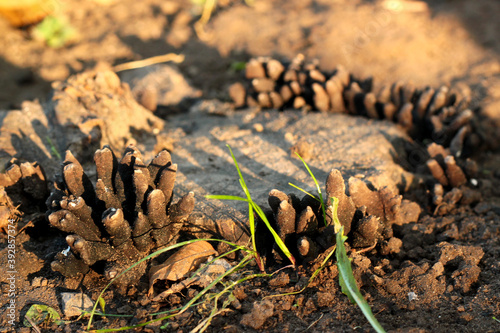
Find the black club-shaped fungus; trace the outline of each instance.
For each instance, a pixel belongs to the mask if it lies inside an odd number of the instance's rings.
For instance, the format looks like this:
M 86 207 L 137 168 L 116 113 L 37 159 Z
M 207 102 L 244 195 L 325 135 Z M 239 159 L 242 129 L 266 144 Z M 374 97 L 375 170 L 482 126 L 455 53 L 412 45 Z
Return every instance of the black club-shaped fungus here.
M 290 63 L 282 63 L 269 57 L 259 57 L 251 59 L 246 66 L 246 82 L 236 83 L 229 88 L 229 93 L 234 102 L 235 107 L 242 107 L 246 106 L 277 109 L 292 108 L 299 109 L 303 108 L 334 113 L 346 113 L 376 119 L 385 119 L 398 123 L 414 138 L 421 140 L 430 139 L 450 149 L 452 155 L 459 158 L 465 150 L 470 150 L 479 145 L 480 137 L 476 129 L 475 114 L 469 107 L 470 92 L 467 88 L 451 89 L 445 86 L 436 89 L 429 87 L 419 89 L 412 83 L 396 82 L 389 86 L 382 87 L 378 92 L 373 90 L 372 78 L 362 80 L 355 77 L 340 65 L 333 71 L 324 71 L 319 68 L 317 62 L 306 62 L 304 56 L 299 54 Z
M 350 244 L 355 248 L 373 248 L 378 244 L 382 245 L 393 238 L 392 226 L 413 222 L 417 221 L 421 211 L 420 206 L 413 202 L 403 199 L 401 195 L 395 194 L 387 187 L 376 190 L 369 189 L 366 183 L 356 178 L 351 177 L 346 188 L 344 179 L 339 171 L 335 169 L 330 172 L 326 182 L 326 194 L 327 198 L 326 221 L 323 217 L 322 211 L 318 201 L 307 195 L 300 199 L 292 194 L 288 195 L 274 188 L 269 194 L 268 201 L 272 211 L 272 215 L 278 234 L 290 250 L 304 262 L 308 262 L 316 258 L 318 254 L 335 244 L 335 239 L 330 202 L 328 198 L 335 197 L 339 199 L 339 204 L 337 214 L 340 222 L 344 227 L 344 233 L 348 235 Z
M 477 177 L 478 167 L 476 163 L 470 159 L 463 160 L 457 159 L 453 156 L 450 149 L 446 149 L 440 145 L 433 143 L 426 147 L 430 157 L 426 162 L 427 167 L 435 182 L 431 186 L 432 203 L 434 207 L 434 215 L 445 215 L 452 211 L 458 203 L 469 204 L 477 202 L 481 200 L 481 193 L 474 188 L 475 177 Z
M 146 166 L 142 160 L 141 154 L 135 147 L 129 146 L 125 151 L 122 157 L 119 161 L 109 147 L 97 150 L 94 156 L 96 166 L 97 178 L 95 188 L 80 164 L 68 150 L 62 165 L 62 171 L 55 183 L 55 189 L 47 201 L 48 208 L 47 215 L 51 225 L 69 234 L 66 239 L 71 251 L 59 253 L 51 264 L 52 268 L 67 277 L 75 277 L 85 274 L 99 262 L 105 262 L 104 274 L 109 279 L 113 278 L 121 271 L 146 255 L 154 248 L 171 245 L 176 242 L 180 229 L 194 208 L 194 195 L 191 191 L 176 203 L 171 205 L 177 165 L 172 163 L 170 154 L 165 150 L 161 152 Z M 127 285 L 139 279 L 145 271 L 146 264 L 144 261 L 119 279 L 119 285 Z

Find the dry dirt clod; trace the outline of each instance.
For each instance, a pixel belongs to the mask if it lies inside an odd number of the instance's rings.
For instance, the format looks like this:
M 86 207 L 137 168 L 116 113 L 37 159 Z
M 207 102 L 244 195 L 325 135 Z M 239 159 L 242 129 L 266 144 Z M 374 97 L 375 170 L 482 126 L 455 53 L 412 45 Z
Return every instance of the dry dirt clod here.
M 471 287 L 479 278 L 481 270 L 478 266 L 479 262 L 484 257 L 484 252 L 482 248 L 477 246 L 465 246 L 446 243 L 448 242 L 443 242 L 437 245 L 440 248 L 439 261 L 442 265 L 446 266 L 450 264 L 458 265 L 458 267 L 451 275 L 455 283 L 454 284 L 455 289 L 465 293 L 469 291 Z
M 176 241 L 180 229 L 194 207 L 194 194 L 190 193 L 181 198 L 177 203 L 171 204 L 177 166 L 172 164 L 170 154 L 166 151 L 161 152 L 146 166 L 142 161 L 141 153 L 134 147 L 130 146 L 125 151 L 121 159 L 117 159 L 109 146 L 96 151 L 94 158 L 97 170 L 97 180 L 95 188 L 80 164 L 68 150 L 62 168 L 62 175 L 56 183 L 55 188 L 47 201 L 48 210 L 47 215 L 51 225 L 70 234 L 65 238 L 72 252 L 57 255 L 51 267 L 66 276 L 73 277 L 87 272 L 97 261 L 106 261 L 105 276 L 112 279 L 122 270 L 147 254 L 151 249 L 172 244 Z M 146 263 L 141 263 L 128 274 L 119 279 L 119 284 L 124 286 L 137 280 L 144 272 Z
M 367 210 L 367 215 L 373 215 L 381 217 L 384 216 L 384 209 L 382 201 L 378 192 L 370 190 L 365 182 L 359 179 L 354 177 L 349 177 L 349 194 L 352 198 L 354 203 L 357 207 L 365 206 Z
M 22 163 L 15 158 L 12 158 L 5 167 L 5 172 L 0 174 L 0 185 L 5 189 L 6 193 L 12 201 L 13 205 L 18 207 L 22 211 L 27 214 L 43 211 L 44 203 L 48 195 L 48 187 L 45 173 L 42 167 L 36 162 L 26 162 Z
M 81 293 L 62 292 L 61 295 L 62 310 L 66 318 L 76 317 L 82 314 L 82 311 L 91 311 L 94 303 L 92 301 L 89 296 Z
M 378 217 L 372 215 L 363 218 L 358 221 L 354 227 L 353 232 L 353 246 L 357 248 L 364 248 L 372 246 L 377 243 L 379 237 L 380 239 L 384 228 L 383 224 Z
M 13 236 L 22 230 L 27 226 L 34 226 L 33 221 L 41 221 L 40 217 L 42 217 L 45 210 L 45 201 L 48 195 L 48 187 L 44 170 L 37 162 L 26 162 L 22 163 L 14 157 L 6 164 L 4 173 L 0 173 L 0 230 L 4 233 Z M 27 224 L 19 225 L 19 222 L 25 222 L 21 217 L 26 215 Z
M 259 302 L 254 302 L 251 312 L 244 315 L 243 316 L 240 322 L 243 325 L 251 327 L 254 329 L 261 329 L 265 322 L 269 317 L 273 316 L 274 312 L 274 305 L 271 300 L 266 300 Z

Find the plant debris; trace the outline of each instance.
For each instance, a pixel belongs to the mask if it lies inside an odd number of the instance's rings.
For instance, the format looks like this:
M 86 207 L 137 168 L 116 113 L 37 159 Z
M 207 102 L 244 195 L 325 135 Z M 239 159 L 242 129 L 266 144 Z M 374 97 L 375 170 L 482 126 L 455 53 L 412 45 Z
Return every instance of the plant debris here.
M 188 277 L 189 273 L 193 272 L 210 257 L 217 254 L 211 244 L 205 241 L 198 241 L 186 245 L 172 255 L 162 264 L 151 267 L 149 274 L 150 286 L 148 293 L 148 296 L 152 296 L 154 284 L 159 280 L 166 280 L 175 282 Z M 170 288 L 164 291 L 155 297 L 155 300 L 160 300 L 171 294 L 179 291 L 192 284 L 200 284 L 201 275 L 198 275 L 187 280 L 174 285 Z M 222 273 L 227 269 L 223 269 L 221 273 Z
M 60 318 L 60 316 L 57 311 L 53 308 L 49 306 L 41 304 L 32 304 L 26 313 L 23 323 L 25 327 L 34 327 L 34 325 L 39 325 L 44 324 L 49 325 L 53 323 L 60 325 L 64 323 Z
M 47 201 L 48 208 L 47 215 L 51 225 L 69 234 L 66 239 L 71 251 L 58 253 L 51 265 L 52 269 L 61 273 L 67 277 L 74 277 L 83 275 L 98 262 L 105 262 L 104 275 L 109 279 L 114 278 L 119 272 L 145 256 L 151 249 L 174 244 L 185 221 L 194 208 L 194 193 L 185 194 L 177 203 L 171 205 L 177 165 L 172 163 L 170 154 L 164 149 L 146 166 L 139 151 L 133 146 L 128 147 L 119 161 L 112 150 L 106 146 L 96 152 L 94 158 L 97 171 L 97 181 L 94 187 L 80 164 L 68 150 L 62 165 L 62 173 L 55 182 L 55 189 Z M 125 285 L 137 280 L 144 274 L 146 266 L 145 261 L 118 279 L 118 284 Z

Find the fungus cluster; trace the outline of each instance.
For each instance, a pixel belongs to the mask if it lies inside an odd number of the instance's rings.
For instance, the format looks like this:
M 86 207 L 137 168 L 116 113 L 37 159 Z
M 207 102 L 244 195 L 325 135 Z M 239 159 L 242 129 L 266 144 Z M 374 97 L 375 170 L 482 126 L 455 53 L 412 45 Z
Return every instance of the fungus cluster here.
M 481 200 L 481 193 L 472 187 L 478 184 L 476 178 L 478 171 L 477 163 L 470 159 L 463 160 L 457 159 L 450 153 L 450 149 L 446 149 L 442 146 L 432 142 L 427 148 L 430 158 L 426 161 L 426 165 L 434 179 L 433 185 L 431 183 L 432 202 L 435 207 L 434 215 L 445 215 L 455 208 L 457 203 L 466 204 L 471 204 Z M 470 183 L 472 186 L 466 186 Z
M 387 186 L 377 190 L 371 190 L 365 182 L 357 178 L 351 177 L 348 181 L 348 188 L 346 188 L 344 179 L 339 171 L 335 169 L 330 172 L 326 182 L 327 210 L 324 218 L 319 200 L 307 195 L 300 199 L 292 194 L 288 195 L 275 189 L 270 192 L 268 200 L 277 229 L 277 233 L 291 251 L 305 262 L 313 260 L 320 253 L 336 243 L 330 202 L 330 198 L 334 197 L 339 199 L 337 214 L 340 222 L 344 227 L 344 233 L 349 235 L 351 245 L 355 248 L 374 248 L 378 243 L 382 252 L 387 255 L 391 250 L 387 247 L 388 243 L 398 243 L 398 240 L 394 237 L 392 228 L 394 224 L 399 225 L 417 221 L 421 210 L 418 204 L 407 200 L 403 200 L 401 195 L 395 194 Z
M 111 149 L 107 146 L 95 152 L 94 161 L 96 166 L 97 180 L 94 186 L 80 164 L 68 150 L 66 154 L 61 173 L 55 182 L 55 189 L 47 200 L 47 216 L 51 225 L 69 234 L 66 241 L 71 250 L 59 253 L 51 264 L 52 268 L 67 277 L 75 277 L 85 274 L 92 268 L 99 267 L 98 263 L 104 263 L 103 272 L 108 279 L 115 277 L 117 273 L 145 256 L 151 249 L 172 244 L 177 240 L 181 227 L 194 208 L 194 196 L 192 192 L 184 196 L 176 204 L 171 205 L 177 165 L 172 163 L 170 154 L 165 150 L 161 152 L 146 166 L 142 160 L 140 152 L 134 147 L 128 146 L 121 159 L 117 159 Z M 119 284 L 126 285 L 140 278 L 146 269 L 146 265 L 144 261 L 119 280 Z
M 470 93 L 467 89 L 450 89 L 445 86 L 436 89 L 429 87 L 420 90 L 411 83 L 405 84 L 399 81 L 389 86 L 384 86 L 377 92 L 373 91 L 372 78 L 361 80 L 356 78 L 340 65 L 332 72 L 321 71 L 316 62 L 306 63 L 303 55 L 299 55 L 287 64 L 268 57 L 253 58 L 246 65 L 246 78 L 249 82 L 233 84 L 228 91 L 234 102 L 235 107 L 252 106 L 281 109 L 290 107 L 297 109 L 305 108 L 334 113 L 346 113 L 364 116 L 375 119 L 384 119 L 396 122 L 408 131 L 415 138 L 426 138 L 450 148 L 452 155 L 459 157 L 465 147 L 477 145 L 479 138 L 473 129 L 474 112 L 469 109 Z

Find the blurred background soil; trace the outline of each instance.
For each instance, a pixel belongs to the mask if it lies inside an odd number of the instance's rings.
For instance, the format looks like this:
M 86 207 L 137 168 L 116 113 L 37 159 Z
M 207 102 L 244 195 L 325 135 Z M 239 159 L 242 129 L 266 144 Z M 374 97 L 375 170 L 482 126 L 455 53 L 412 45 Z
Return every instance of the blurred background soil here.
M 309 59 L 318 59 L 321 68 L 328 71 L 340 63 L 356 75 L 363 77 L 374 76 L 376 85 L 401 80 L 412 81 L 419 86 L 463 83 L 472 87 L 474 97 L 481 102 L 485 113 L 498 118 L 499 79 L 500 23 L 497 18 L 500 8 L 499 1 L 386 1 L 300 0 L 284 1 L 276 0 L 256 1 L 251 8 L 242 1 L 221 1 L 204 30 L 203 41 L 199 39 L 192 25 L 200 18 L 202 7 L 188 1 L 162 0 L 146 0 L 96 1 L 56 0 L 54 6 L 60 16 L 66 17 L 78 34 L 74 43 L 58 49 L 45 46 L 44 42 L 33 38 L 32 27 L 17 29 L 10 26 L 6 20 L 0 20 L 0 109 L 19 108 L 21 101 L 38 98 L 42 101 L 47 98 L 52 80 L 65 80 L 70 75 L 93 67 L 100 62 L 116 65 L 125 62 L 172 52 L 185 54 L 185 61 L 178 66 L 197 88 L 201 89 L 205 98 L 217 97 L 227 99 L 227 85 L 241 77 L 233 65 L 257 55 L 273 56 L 281 60 L 290 59 L 298 53 L 303 53 Z

